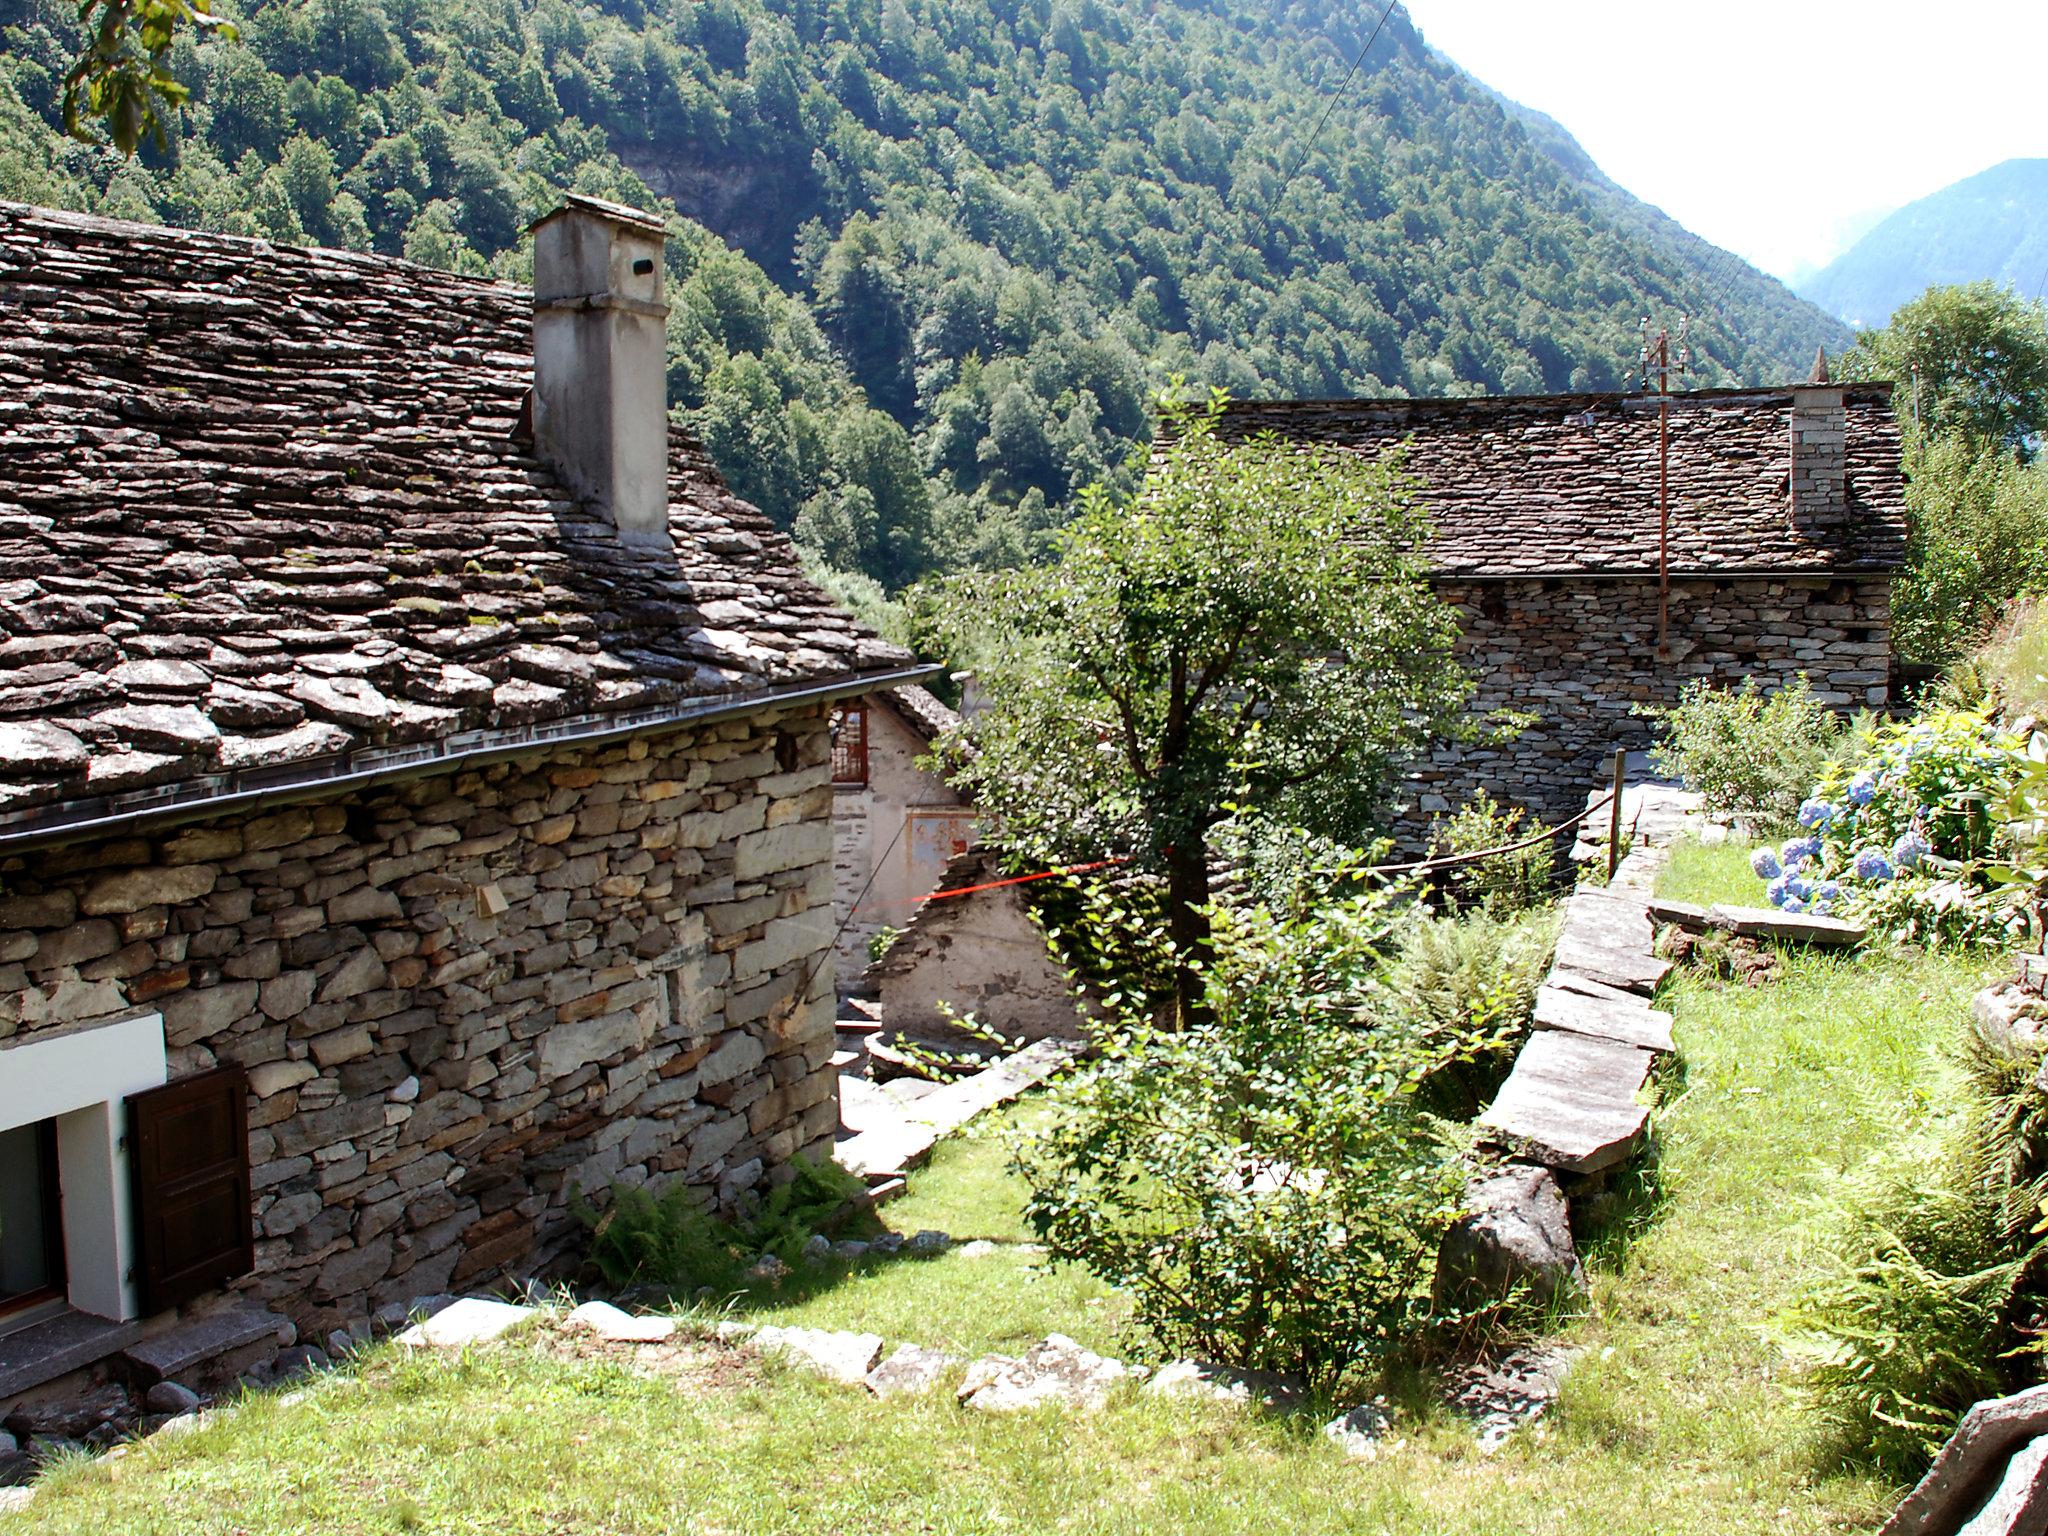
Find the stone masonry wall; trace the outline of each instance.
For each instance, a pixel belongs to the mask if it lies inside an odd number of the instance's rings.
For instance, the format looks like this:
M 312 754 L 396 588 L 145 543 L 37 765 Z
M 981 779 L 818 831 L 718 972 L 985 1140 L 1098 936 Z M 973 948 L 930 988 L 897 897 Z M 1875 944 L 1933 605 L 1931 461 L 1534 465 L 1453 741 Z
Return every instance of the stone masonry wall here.
M 1672 704 L 1685 684 L 1699 678 L 1730 687 L 1752 674 L 1775 687 L 1804 672 L 1818 696 L 1839 709 L 1882 708 L 1887 702 L 1891 651 L 1888 583 L 1884 578 L 1771 577 L 1673 578 L 1669 606 L 1670 657 L 1658 658 L 1656 579 L 1440 580 L 1437 592 L 1458 610 L 1463 630 L 1458 652 L 1478 678 L 1477 709 L 1514 708 L 1541 716 L 1533 728 L 1502 748 L 1442 747 L 1410 775 L 1412 812 L 1399 827 L 1411 844 L 1433 816 L 1461 804 L 1480 788 L 1549 821 L 1573 814 L 1604 778 L 1606 757 L 1615 747 L 1644 748 L 1653 740 L 1653 722 L 1630 713 L 1637 704 Z
M 731 1201 L 799 1153 L 827 1156 L 837 1127 L 829 941 L 833 927 L 828 743 L 823 710 L 815 705 L 582 752 L 562 752 L 128 838 L 17 855 L 0 862 L 0 1046 L 146 1007 L 162 1011 L 174 1077 L 228 1062 L 249 1068 L 258 1270 L 237 1285 L 312 1329 L 341 1325 L 388 1301 L 546 1270 L 581 1246 L 569 1193 L 678 1177 Z

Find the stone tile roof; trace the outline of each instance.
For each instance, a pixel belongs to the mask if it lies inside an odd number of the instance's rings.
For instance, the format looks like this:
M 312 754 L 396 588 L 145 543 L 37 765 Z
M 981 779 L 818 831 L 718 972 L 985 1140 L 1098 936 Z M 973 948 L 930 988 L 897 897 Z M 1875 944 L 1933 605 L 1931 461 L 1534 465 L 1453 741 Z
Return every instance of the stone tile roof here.
M 1655 399 L 1636 395 L 1586 395 L 1436 400 L 1232 402 L 1222 428 L 1230 436 L 1269 430 L 1290 438 L 1372 453 L 1407 440 L 1407 466 L 1436 522 L 1431 555 L 1444 575 L 1490 577 L 1559 573 L 1651 573 L 1658 567 L 1658 412 Z M 1904 564 L 1906 534 L 1898 431 L 1887 384 L 1846 386 L 1847 517 L 1793 516 L 1789 498 L 1791 388 L 1702 391 L 1673 396 L 1670 414 L 1670 559 L 1673 572 L 1890 570 Z
M 862 628 L 803 576 L 788 540 L 724 485 L 700 449 L 679 431 L 670 438 L 671 551 L 622 545 L 607 523 L 574 504 L 524 440 L 520 414 L 531 380 L 531 294 L 382 258 L 127 224 L 0 203 L 0 832 L 83 813 L 311 778 L 324 769 L 661 718 L 700 705 L 903 671 L 913 658 Z
M 893 706 L 901 718 L 927 742 L 935 741 L 942 735 L 962 724 L 959 714 L 923 687 L 914 683 L 884 690 L 880 696 Z

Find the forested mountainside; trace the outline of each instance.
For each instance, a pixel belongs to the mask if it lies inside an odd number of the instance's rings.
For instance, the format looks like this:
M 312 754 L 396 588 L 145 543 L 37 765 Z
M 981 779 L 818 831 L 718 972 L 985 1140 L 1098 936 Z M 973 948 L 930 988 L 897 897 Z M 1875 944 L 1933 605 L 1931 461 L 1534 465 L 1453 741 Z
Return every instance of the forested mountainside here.
M 1884 219 L 1831 263 L 1800 284 L 1800 291 L 1818 305 L 1860 327 L 1885 325 L 1897 308 L 1934 285 L 1962 284 L 1986 279 L 2035 299 L 2048 281 L 2048 159 L 2011 159 L 1902 207 Z
M 1816 345 L 1847 340 L 1839 324 L 1612 186 L 1557 126 L 1512 107 L 1433 52 L 1398 9 L 1350 86 L 1337 93 L 1373 13 L 1327 0 L 605 0 L 238 0 L 238 40 L 179 43 L 174 71 L 193 91 L 169 148 L 128 163 L 56 132 L 58 83 L 76 39 L 66 0 L 0 0 L 0 195 L 136 217 L 392 252 L 446 267 L 523 275 L 522 227 L 565 186 L 639 202 L 658 194 L 742 253 L 693 228 L 673 239 L 672 391 L 737 487 L 834 564 L 895 586 L 935 568 L 1027 558 L 1090 482 L 1127 483 L 1153 392 L 1174 373 L 1245 396 L 1546 391 L 1620 386 L 1631 371 L 1640 317 L 1691 314 L 1699 383 L 1802 376 Z

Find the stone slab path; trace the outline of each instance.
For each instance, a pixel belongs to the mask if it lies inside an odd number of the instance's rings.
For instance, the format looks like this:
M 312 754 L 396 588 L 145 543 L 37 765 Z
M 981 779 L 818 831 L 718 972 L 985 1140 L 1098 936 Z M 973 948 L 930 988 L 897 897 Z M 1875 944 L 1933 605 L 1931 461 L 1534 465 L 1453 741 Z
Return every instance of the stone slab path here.
M 1077 1057 L 1083 1048 L 1076 1042 L 1045 1040 L 1029 1046 L 975 1074 L 945 1083 L 907 1103 L 863 1079 L 841 1076 L 842 1123 L 852 1133 L 835 1147 L 835 1158 L 844 1168 L 866 1177 L 895 1176 L 923 1162 L 937 1141 L 984 1111 L 1008 1101 L 1051 1077 Z
M 1516 1157 L 1563 1173 L 1594 1174 L 1615 1167 L 1640 1151 L 1648 1132 L 1649 1109 L 1640 1096 L 1659 1055 L 1673 1051 L 1672 1016 L 1648 1001 L 1673 967 L 1654 953 L 1653 888 L 1672 841 L 1697 823 L 1697 797 L 1664 783 L 1632 783 L 1624 797 L 1624 829 L 1633 831 L 1634 846 L 1606 887 L 1581 889 L 1567 899 L 1552 970 L 1538 993 L 1533 1030 L 1494 1102 L 1478 1123 L 1491 1140 Z

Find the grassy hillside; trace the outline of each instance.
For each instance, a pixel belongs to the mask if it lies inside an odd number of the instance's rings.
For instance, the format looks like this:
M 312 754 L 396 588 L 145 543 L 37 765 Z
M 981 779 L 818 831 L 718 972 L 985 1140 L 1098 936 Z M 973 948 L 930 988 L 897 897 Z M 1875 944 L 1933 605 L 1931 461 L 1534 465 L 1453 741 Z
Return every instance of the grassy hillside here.
M 63 140 L 50 125 L 76 25 L 64 0 L 0 0 L 0 195 L 398 253 L 443 266 L 521 272 L 520 230 L 563 184 L 640 201 L 659 195 L 745 254 L 740 261 L 691 236 L 670 254 L 696 294 L 676 329 L 672 392 L 744 491 L 836 564 L 896 585 L 936 567 L 1027 558 L 1088 482 L 1126 480 L 1152 392 L 1175 372 L 1246 396 L 1556 390 L 1616 386 L 1628 375 L 1640 317 L 1692 314 L 1702 382 L 1789 376 L 1843 328 L 1606 182 L 1562 132 L 1510 107 L 1433 52 L 1398 9 L 1312 146 L 1309 134 L 1363 41 L 1370 12 L 1316 0 L 1123 0 L 610 0 L 598 7 L 553 0 L 237 0 L 238 42 L 181 43 L 174 68 L 194 91 L 173 149 L 132 164 Z

